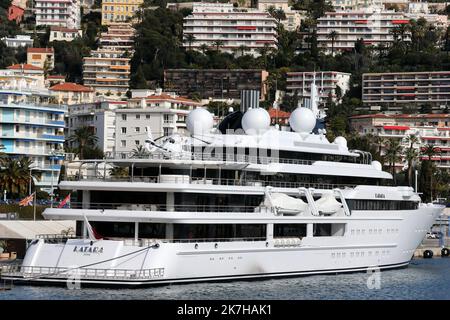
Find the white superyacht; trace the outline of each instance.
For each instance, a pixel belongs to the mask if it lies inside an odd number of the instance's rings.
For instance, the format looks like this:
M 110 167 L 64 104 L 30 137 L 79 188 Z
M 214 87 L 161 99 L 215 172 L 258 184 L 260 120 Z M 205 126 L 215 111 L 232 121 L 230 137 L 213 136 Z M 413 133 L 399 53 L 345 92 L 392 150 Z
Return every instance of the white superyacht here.
M 289 122 L 291 131 L 282 131 L 270 125 L 270 117 L 263 108 L 250 108 L 244 113 L 237 111 L 227 117 L 217 128 L 213 128 L 213 117 L 207 110 L 199 108 L 191 111 L 187 119 L 188 135 L 177 134 L 153 140 L 150 133 L 147 142 L 147 154 L 137 157 L 130 154 L 115 154 L 106 159 L 81 161 L 79 175 L 66 177 L 59 185 L 59 189 L 72 191 L 70 208 L 47 208 L 43 214 L 46 219 L 77 220 L 75 236 L 51 235 L 41 236 L 31 242 L 22 264 L 4 269 L 1 277 L 25 282 L 62 283 L 75 280 L 84 284 L 130 286 L 199 281 L 243 279 L 363 271 L 372 268 L 388 269 L 407 266 L 420 242 L 444 208 L 440 205 L 423 202 L 411 187 L 389 186 L 392 178 L 369 153 L 348 149 L 345 138 L 339 137 L 332 142 L 327 141 L 324 130 L 315 128 L 319 116 L 314 97 L 311 97 L 311 108 L 299 107 L 291 115 Z M 107 166 L 130 168 L 128 177 L 119 177 L 108 175 Z M 83 175 L 83 165 L 97 168 L 94 175 Z

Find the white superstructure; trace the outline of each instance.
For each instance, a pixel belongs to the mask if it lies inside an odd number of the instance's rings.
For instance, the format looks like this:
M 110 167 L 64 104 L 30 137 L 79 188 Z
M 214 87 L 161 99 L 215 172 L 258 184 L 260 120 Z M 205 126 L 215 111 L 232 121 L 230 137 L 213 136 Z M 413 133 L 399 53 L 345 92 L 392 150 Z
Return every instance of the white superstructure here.
M 81 174 L 63 179 L 59 188 L 72 191 L 71 208 L 51 208 L 44 212 L 45 219 L 73 219 L 78 221 L 75 236 L 39 237 L 31 243 L 21 266 L 10 267 L 2 272 L 2 278 L 51 283 L 78 280 L 86 284 L 133 285 L 246 278 L 270 277 L 360 271 L 375 267 L 383 268 L 405 267 L 437 216 L 441 213 L 443 206 L 422 203 L 420 197 L 409 187 L 386 186 L 392 176 L 381 170 L 381 164 L 371 160 L 371 155 L 361 151 L 348 149 L 345 138 L 339 137 L 329 143 L 322 130 L 312 135 L 318 113 L 316 98 L 312 98 L 311 108 L 300 107 L 293 112 L 289 121 L 293 132 L 280 131 L 270 125 L 270 118 L 265 110 L 258 108 L 249 109 L 243 114 L 239 111 L 229 114 L 217 128 L 213 128 L 213 117 L 206 109 L 197 108 L 189 113 L 186 124 L 189 134 L 183 135 L 176 134 L 156 140 L 149 130 L 146 142 L 146 153 L 122 153 L 105 160 L 87 160 L 80 163 L 80 173 L 87 166 L 97 168 L 92 176 Z M 128 169 L 128 174 L 109 175 L 100 162 Z

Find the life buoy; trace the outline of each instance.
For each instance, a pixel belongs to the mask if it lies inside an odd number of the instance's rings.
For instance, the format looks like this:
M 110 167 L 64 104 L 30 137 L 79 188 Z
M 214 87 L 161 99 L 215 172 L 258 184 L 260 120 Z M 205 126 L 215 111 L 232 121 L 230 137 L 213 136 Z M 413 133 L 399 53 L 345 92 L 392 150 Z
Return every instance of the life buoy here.
M 441 251 L 441 257 L 448 257 L 450 254 L 450 250 L 447 248 L 442 248 Z
M 430 250 L 425 250 L 423 253 L 423 258 L 432 258 L 433 256 L 433 252 Z

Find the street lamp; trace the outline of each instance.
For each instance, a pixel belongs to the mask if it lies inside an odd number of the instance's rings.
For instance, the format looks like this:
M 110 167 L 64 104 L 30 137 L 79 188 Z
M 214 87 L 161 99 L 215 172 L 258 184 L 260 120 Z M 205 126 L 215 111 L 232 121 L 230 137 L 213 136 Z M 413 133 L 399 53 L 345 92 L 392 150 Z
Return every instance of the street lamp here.
M 50 203 L 51 208 L 53 208 L 54 194 L 54 175 L 55 157 L 62 155 L 53 148 L 52 149 L 50 153 L 51 157 L 50 159 L 51 161 L 51 191 L 50 195 L 51 205 Z

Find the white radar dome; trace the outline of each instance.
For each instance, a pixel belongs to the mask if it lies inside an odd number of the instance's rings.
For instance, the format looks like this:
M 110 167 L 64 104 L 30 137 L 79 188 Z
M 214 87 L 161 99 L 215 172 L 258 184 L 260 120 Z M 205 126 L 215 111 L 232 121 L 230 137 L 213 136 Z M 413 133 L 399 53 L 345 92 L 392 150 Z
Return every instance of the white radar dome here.
M 347 142 L 346 138 L 342 136 L 339 136 L 334 139 L 334 143 L 340 145 L 338 146 L 347 147 Z
M 210 132 L 213 127 L 214 123 L 213 116 L 210 112 L 205 109 L 201 108 L 196 108 L 189 113 L 186 120 L 186 124 L 188 131 L 192 134 L 201 134 Z
M 247 110 L 243 116 L 242 121 L 242 127 L 247 134 L 254 134 L 263 132 L 269 129 L 270 125 L 270 121 L 271 121 L 269 113 L 265 109 L 259 108 L 252 108 Z
M 314 128 L 316 124 L 316 118 L 312 110 L 308 108 L 302 107 L 297 107 L 291 114 L 289 121 L 290 127 L 296 132 L 310 133 Z
M 376 170 L 381 171 L 382 169 L 382 164 L 378 161 L 374 160 L 376 161 L 372 161 L 371 164 Z

